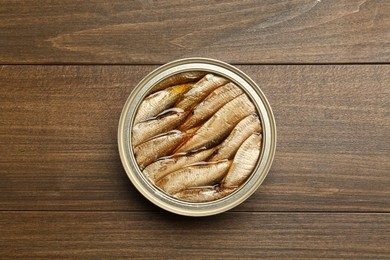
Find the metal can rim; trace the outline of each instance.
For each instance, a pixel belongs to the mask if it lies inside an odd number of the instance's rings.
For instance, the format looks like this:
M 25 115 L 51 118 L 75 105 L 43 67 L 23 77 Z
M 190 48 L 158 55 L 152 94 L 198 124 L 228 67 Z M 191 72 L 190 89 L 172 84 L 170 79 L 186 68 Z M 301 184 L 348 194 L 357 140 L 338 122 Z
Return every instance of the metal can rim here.
M 166 210 L 180 215 L 191 216 L 208 216 L 224 212 L 239 205 L 255 192 L 261 184 L 267 175 L 271 166 L 274 156 L 276 148 L 276 125 L 274 115 L 267 99 L 259 87 L 252 79 L 239 69 L 227 63 L 213 59 L 196 57 L 172 61 L 157 68 L 144 77 L 134 88 L 127 100 L 124 106 L 120 117 L 118 129 L 118 148 L 122 164 L 130 180 L 139 192 L 150 201 L 156 205 Z M 172 75 L 187 71 L 205 71 L 223 76 L 229 79 L 240 86 L 252 100 L 256 107 L 261 120 L 263 131 L 263 142 L 261 154 L 257 164 L 250 178 L 235 192 L 221 199 L 214 201 L 202 203 L 191 203 L 177 200 L 163 193 L 149 182 L 142 174 L 137 165 L 132 151 L 131 138 L 132 121 L 134 120 L 135 114 L 140 103 L 153 86 Z

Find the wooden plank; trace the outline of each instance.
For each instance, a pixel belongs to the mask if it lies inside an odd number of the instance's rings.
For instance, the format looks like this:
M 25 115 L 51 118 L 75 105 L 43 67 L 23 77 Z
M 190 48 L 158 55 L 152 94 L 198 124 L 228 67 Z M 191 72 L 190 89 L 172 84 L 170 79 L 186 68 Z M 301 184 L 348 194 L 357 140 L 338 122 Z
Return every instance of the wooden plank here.
M 19 210 L 23 209 L 34 210 L 129 210 L 155 210 L 147 200 L 139 194 L 129 180 L 120 163 L 116 145 L 112 144 L 106 145 L 85 145 L 63 144 L 59 145 L 58 144 L 35 144 L 13 145 L 8 148 L 4 145 L 0 145 L 0 149 L 6 153 L 0 163 L 0 210 Z
M 122 107 L 133 86 L 154 67 L 148 66 L 3 66 L 0 70 L 0 124 L 0 210 L 157 210 L 139 194 L 127 179 L 120 163 L 116 142 L 117 124 Z M 389 160 L 390 98 L 390 65 L 308 66 L 239 66 L 258 82 L 269 99 L 276 117 L 278 133 L 278 144 L 276 156 L 270 173 L 265 182 L 258 191 L 234 211 L 353 211 L 390 212 L 390 164 Z
M 180 57 L 197 56 L 211 57 L 234 63 L 341 63 L 368 62 L 390 62 L 390 2 L 380 0 L 327 1 L 309 0 L 259 1 L 250 0 L 242 1 L 159 1 L 153 3 L 149 1 L 105 1 L 101 0 L 89 1 L 26 1 L 4 0 L 0 7 L 0 63 L 5 64 L 40 64 L 51 63 L 150 64 L 163 63 Z
M 291 259 L 336 258 L 372 259 L 387 258 L 390 253 L 390 216 L 386 214 L 315 214 L 301 213 L 297 214 L 255 213 L 228 213 L 213 217 L 198 219 L 181 217 L 169 214 L 118 212 L 0 212 L 0 246 L 2 250 L 2 257 L 11 259 L 60 258 L 149 258 L 157 257 L 165 259 L 194 257 L 201 258 L 235 259 L 240 258 L 287 258 Z
M 1 138 L 0 143 L 12 139 L 13 142 L 31 143 L 44 141 L 66 143 L 112 143 L 116 136 L 121 110 L 131 90 L 147 73 L 155 67 L 137 66 L 114 67 L 52 66 L 2 66 L 0 73 L 0 86 L 2 91 L 0 95 L 1 113 L 2 123 L 7 127 L 0 130 Z

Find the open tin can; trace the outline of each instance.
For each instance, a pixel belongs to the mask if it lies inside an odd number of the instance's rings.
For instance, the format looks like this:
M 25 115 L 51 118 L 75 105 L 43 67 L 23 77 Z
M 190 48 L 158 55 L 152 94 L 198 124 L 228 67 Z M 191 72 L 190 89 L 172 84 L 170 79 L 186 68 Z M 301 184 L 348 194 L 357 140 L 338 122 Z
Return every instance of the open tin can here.
M 256 191 L 265 178 L 271 166 L 276 148 L 276 129 L 274 117 L 270 106 L 265 96 L 255 82 L 240 70 L 224 62 L 205 58 L 187 58 L 168 63 L 156 69 L 139 82 L 130 95 L 125 104 L 120 118 L 118 130 L 118 147 L 123 166 L 129 178 L 136 188 L 149 200 L 156 205 L 166 210 L 177 214 L 189 216 L 205 216 L 217 214 L 228 210 L 240 204 Z M 137 117 L 142 105 L 146 98 L 152 98 L 159 92 L 155 88 L 163 83 L 169 82 L 172 76 L 199 71 L 201 76 L 206 75 L 204 80 L 200 78 L 195 81 L 206 80 L 214 76 L 221 78 L 239 88 L 252 104 L 259 121 L 261 132 L 261 142 L 258 155 L 254 158 L 254 163 L 250 173 L 241 184 L 233 189 L 229 188 L 232 192 L 226 192 L 221 196 L 216 196 L 214 200 L 194 201 L 179 198 L 176 192 L 183 192 L 175 186 L 171 195 L 161 181 L 153 182 L 148 174 L 145 174 L 145 165 L 137 158 L 138 146 L 134 144 L 134 129 L 140 121 Z M 205 190 L 209 192 L 200 195 L 211 194 L 222 194 L 222 191 L 226 191 L 226 173 L 232 166 L 232 162 L 239 166 L 241 162 L 237 159 L 228 158 L 212 163 L 214 168 L 214 163 L 228 165 L 224 174 L 224 179 L 213 178 L 213 184 L 206 187 L 189 187 L 191 192 L 196 190 L 198 195 Z M 178 150 L 178 156 L 186 155 L 177 147 L 174 151 L 170 151 L 169 156 L 162 154 L 151 160 L 147 164 L 158 162 L 162 158 L 172 158 Z M 187 169 L 186 174 L 190 174 L 188 167 L 197 169 L 205 166 L 198 163 L 182 166 Z M 195 133 L 209 130 L 206 126 L 193 127 L 192 139 Z M 212 145 L 215 152 L 225 140 L 219 140 Z M 172 82 L 169 84 L 165 84 L 167 88 L 177 83 Z M 191 154 L 204 151 L 194 149 Z M 204 174 L 210 174 L 211 170 L 203 170 Z M 188 176 L 180 179 L 188 182 Z M 154 114 L 152 120 L 160 119 Z M 201 147 L 207 150 L 211 147 Z M 226 82 L 218 84 L 222 86 Z M 174 130 L 176 134 L 180 130 Z M 195 149 L 200 147 L 191 146 Z M 169 173 L 171 176 L 177 174 Z M 190 78 L 184 81 L 191 81 Z M 198 84 L 185 82 L 189 84 Z M 204 100 L 205 96 L 200 99 Z M 184 82 L 176 82 L 180 84 Z

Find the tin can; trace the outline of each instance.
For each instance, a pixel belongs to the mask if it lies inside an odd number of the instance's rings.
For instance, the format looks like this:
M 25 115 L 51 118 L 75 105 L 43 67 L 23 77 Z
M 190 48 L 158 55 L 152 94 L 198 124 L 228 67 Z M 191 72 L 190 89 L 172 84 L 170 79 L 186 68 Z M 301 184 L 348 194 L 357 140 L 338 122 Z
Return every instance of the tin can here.
M 178 214 L 188 216 L 205 216 L 212 215 L 224 212 L 238 205 L 244 201 L 256 191 L 265 178 L 271 166 L 274 157 L 276 146 L 276 127 L 272 110 L 265 96 L 256 83 L 247 75 L 235 67 L 221 61 L 205 58 L 187 58 L 174 61 L 166 64 L 154 70 L 138 83 L 128 98 L 121 113 L 118 130 L 118 145 L 120 157 L 124 168 L 129 178 L 135 187 L 150 201 L 156 205 L 168 211 Z M 168 195 L 150 182 L 142 173 L 137 163 L 132 146 L 131 132 L 138 107 L 152 88 L 162 81 L 176 74 L 190 71 L 202 71 L 224 77 L 234 83 L 242 89 L 251 100 L 255 106 L 261 122 L 262 132 L 262 142 L 260 155 L 256 165 L 252 173 L 245 183 L 239 187 L 236 191 L 222 198 L 213 201 L 197 203 L 193 203 L 180 200 Z

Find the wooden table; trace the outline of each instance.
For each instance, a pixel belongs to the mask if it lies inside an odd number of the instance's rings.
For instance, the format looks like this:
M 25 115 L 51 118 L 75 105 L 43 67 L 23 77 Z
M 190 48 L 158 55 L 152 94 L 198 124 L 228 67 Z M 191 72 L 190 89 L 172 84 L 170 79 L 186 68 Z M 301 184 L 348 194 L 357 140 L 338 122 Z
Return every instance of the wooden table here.
M 182 258 L 296 258 L 390 258 L 390 2 L 379 0 L 332 1 L 328 0 L 264 1 L 102 1 L 27 1 L 3 0 L 0 5 L 0 190 L 0 258 L 10 259 L 57 258 Z M 278 134 L 277 153 L 271 170 L 266 180 L 254 195 L 233 210 L 213 217 L 197 218 L 181 217 L 161 210 L 143 198 L 131 184 L 122 167 L 117 150 L 117 126 L 122 106 L 134 86 L 149 72 L 159 65 L 178 58 L 192 56 L 212 57 L 236 65 L 256 81 L 269 99 L 276 118 Z

